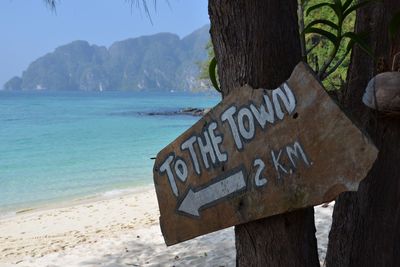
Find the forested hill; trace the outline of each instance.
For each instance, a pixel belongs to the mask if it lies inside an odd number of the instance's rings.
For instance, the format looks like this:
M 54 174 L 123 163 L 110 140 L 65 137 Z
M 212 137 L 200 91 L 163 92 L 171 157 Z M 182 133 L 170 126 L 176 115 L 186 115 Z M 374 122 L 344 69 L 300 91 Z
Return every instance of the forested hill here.
M 75 41 L 69 44 L 56 48 L 54 52 L 47 54 L 31 63 L 27 69 L 23 72 L 22 77 L 14 77 L 4 84 L 3 89 L 8 90 L 84 90 L 91 91 L 114 90 L 129 90 L 133 91 L 148 90 L 180 90 L 185 91 L 198 89 L 201 85 L 198 80 L 199 70 L 198 62 L 205 60 L 207 56 L 206 45 L 209 40 L 209 26 L 207 25 L 180 39 L 177 35 L 169 33 L 163 33 L 124 40 L 114 43 L 108 48 L 102 46 L 92 45 L 85 41 Z

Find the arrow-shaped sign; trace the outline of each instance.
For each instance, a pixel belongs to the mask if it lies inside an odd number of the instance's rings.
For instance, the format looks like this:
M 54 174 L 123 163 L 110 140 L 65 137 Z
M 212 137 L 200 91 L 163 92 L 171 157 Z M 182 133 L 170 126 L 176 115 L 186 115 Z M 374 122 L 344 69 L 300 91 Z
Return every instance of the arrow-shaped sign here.
M 200 216 L 199 211 L 200 209 L 208 207 L 225 198 L 246 188 L 246 183 L 242 168 L 238 171 L 234 172 L 234 173 L 222 178 L 222 179 L 203 188 L 194 192 L 191 188 L 187 193 L 180 204 L 178 204 L 178 211 L 182 212 L 188 215 L 199 217 Z
M 160 211 L 160 224 L 167 245 L 172 245 L 213 231 L 259 219 L 331 201 L 341 192 L 357 190 L 360 181 L 366 176 L 377 156 L 378 151 L 367 137 L 346 116 L 326 92 L 309 67 L 303 63 L 299 63 L 288 80 L 274 90 L 254 89 L 246 85 L 227 96 L 194 125 L 164 149 L 158 153 L 154 168 L 154 180 Z

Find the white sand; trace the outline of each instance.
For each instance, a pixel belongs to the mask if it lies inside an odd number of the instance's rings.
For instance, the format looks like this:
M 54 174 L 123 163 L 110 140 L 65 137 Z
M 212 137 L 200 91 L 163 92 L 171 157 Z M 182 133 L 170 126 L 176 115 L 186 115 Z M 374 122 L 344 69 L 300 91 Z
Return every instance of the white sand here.
M 51 267 L 100 266 L 233 266 L 235 262 L 235 249 L 233 228 L 226 229 L 170 247 L 165 246 L 158 223 L 158 208 L 155 194 L 153 188 L 145 188 L 129 194 L 101 200 L 97 199 L 74 202 L 58 207 L 23 212 L 11 217 L 0 220 L 0 266 L 47 266 Z M 316 207 L 316 216 L 317 236 L 319 245 L 320 261 L 324 260 L 326 249 L 328 232 L 330 228 L 333 202 L 327 208 Z

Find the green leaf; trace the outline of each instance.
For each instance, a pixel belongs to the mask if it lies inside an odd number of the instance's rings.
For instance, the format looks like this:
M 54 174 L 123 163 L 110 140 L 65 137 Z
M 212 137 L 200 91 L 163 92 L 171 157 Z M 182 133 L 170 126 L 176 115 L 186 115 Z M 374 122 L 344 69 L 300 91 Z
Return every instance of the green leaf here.
M 341 7 L 342 5 L 341 0 L 334 0 L 335 4 L 336 5 Z
M 344 4 L 343 5 L 343 10 L 345 10 L 352 4 L 353 0 L 346 0 Z
M 217 91 L 221 92 L 221 91 L 218 84 L 216 72 L 217 62 L 215 57 L 213 57 L 210 62 L 209 69 L 209 76 L 212 83 L 212 84 Z
M 338 30 L 339 28 L 340 27 L 333 22 L 328 20 L 322 19 L 312 20 L 305 28 L 304 31 L 308 30 L 307 29 L 312 27 L 318 24 L 322 24 L 330 27 L 334 29 L 334 30 Z
M 332 8 L 333 8 L 339 20 L 340 21 L 341 21 L 343 17 L 343 13 L 345 9 L 344 9 L 342 4 L 342 0 L 335 0 L 335 2 Z
M 343 15 L 343 19 L 344 19 L 350 14 L 356 10 L 363 7 L 364 6 L 372 2 L 373 1 L 367 0 L 363 1 L 362 1 L 357 4 L 351 6 L 351 7 L 344 11 Z
M 389 29 L 390 37 L 393 39 L 399 30 L 400 26 L 400 12 L 397 12 L 392 18 L 389 24 Z
M 342 58 L 338 59 L 338 60 L 334 66 L 325 72 L 325 74 L 323 78 L 324 79 L 325 79 L 333 73 L 338 70 L 339 66 L 342 65 L 348 54 L 351 50 L 351 46 L 349 50 L 348 48 L 350 47 L 348 45 L 346 53 L 342 55 Z
M 374 55 L 371 49 L 366 42 L 363 35 L 361 34 L 357 34 L 353 32 L 345 32 L 347 33 L 343 34 L 343 38 L 348 38 L 350 39 L 347 49 L 352 49 L 350 48 L 349 47 L 350 44 L 352 48 L 354 44 L 356 44 L 364 51 L 370 56 L 371 56 L 373 59 Z
M 309 28 L 304 30 L 304 33 L 313 33 L 318 34 L 326 38 L 331 41 L 334 45 L 336 45 L 338 41 L 337 37 L 332 33 L 328 31 L 319 28 L 311 27 Z
M 314 5 L 307 9 L 306 16 L 308 16 L 310 12 L 316 9 L 322 8 L 322 7 L 326 6 L 332 9 L 335 13 L 338 18 L 338 20 L 340 20 L 342 19 L 344 10 L 342 6 L 341 0 L 335 0 L 334 3 L 330 3 L 326 2 Z
M 320 3 L 310 7 L 306 10 L 306 16 L 308 16 L 310 12 L 314 11 L 315 10 L 323 7 L 326 6 L 330 7 L 333 11 L 335 11 L 333 6 L 334 6 L 333 4 L 326 2 L 322 3 Z
M 350 39 L 347 45 L 345 55 L 346 55 L 351 51 L 354 46 L 355 42 L 351 39 Z

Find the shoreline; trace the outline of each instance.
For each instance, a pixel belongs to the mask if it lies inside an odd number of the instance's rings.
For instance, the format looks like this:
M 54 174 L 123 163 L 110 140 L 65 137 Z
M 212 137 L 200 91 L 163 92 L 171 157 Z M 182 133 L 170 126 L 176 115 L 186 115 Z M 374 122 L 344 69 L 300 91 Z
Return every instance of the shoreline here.
M 80 266 L 84 265 L 95 266 L 173 266 L 229 266 L 235 263 L 236 252 L 234 231 L 232 227 L 196 238 L 170 247 L 165 245 L 159 224 L 159 212 L 157 200 L 153 184 L 143 187 L 127 188 L 125 192 L 75 200 L 63 203 L 55 203 L 39 209 L 28 210 L 11 217 L 0 219 L 0 267 L 7 266 L 27 266 L 31 267 L 48 266 Z M 325 207 L 319 206 L 315 208 L 318 247 L 321 262 L 325 256 L 333 203 Z
M 143 191 L 154 190 L 154 183 L 150 183 L 146 185 L 130 186 L 124 188 L 112 189 L 106 191 L 94 192 L 89 194 L 77 196 L 72 196 L 60 198 L 37 201 L 30 205 L 26 203 L 11 205 L 15 207 L 5 208 L 0 208 L 0 220 L 9 218 L 20 214 L 24 214 L 32 212 L 52 209 L 63 208 L 75 205 L 84 204 L 89 202 L 93 202 L 110 199 L 116 197 L 132 194 Z
M 158 223 L 158 208 L 153 185 L 134 188 L 120 194 L 103 195 L 69 201 L 50 203 L 39 208 L 26 210 L 9 217 L 0 219 L 0 267 L 4 264 L 14 264 L 29 261 L 28 267 L 34 261 L 47 255 L 66 251 L 81 245 L 95 244 L 106 238 L 115 238 L 132 229 L 139 229 L 149 227 Z

